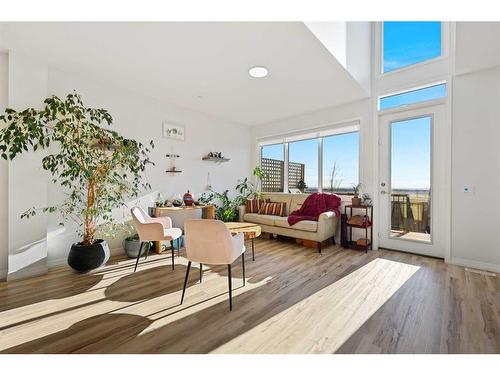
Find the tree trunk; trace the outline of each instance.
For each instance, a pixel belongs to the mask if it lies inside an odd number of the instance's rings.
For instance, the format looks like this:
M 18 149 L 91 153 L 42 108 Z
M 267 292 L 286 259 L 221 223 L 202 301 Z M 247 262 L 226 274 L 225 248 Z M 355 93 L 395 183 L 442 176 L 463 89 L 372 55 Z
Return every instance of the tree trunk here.
M 87 190 L 87 211 L 85 215 L 84 224 L 84 237 L 83 241 L 85 245 L 90 245 L 94 243 L 96 230 L 96 224 L 94 219 L 92 215 L 90 215 L 89 210 L 93 207 L 95 200 L 95 185 L 93 180 L 89 180 L 89 184 Z

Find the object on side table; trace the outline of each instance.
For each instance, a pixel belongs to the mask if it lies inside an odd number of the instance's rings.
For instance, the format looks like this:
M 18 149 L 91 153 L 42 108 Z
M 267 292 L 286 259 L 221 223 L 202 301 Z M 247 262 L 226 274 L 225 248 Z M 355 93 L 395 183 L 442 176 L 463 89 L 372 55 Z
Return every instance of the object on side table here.
M 183 199 L 183 201 L 186 206 L 192 206 L 194 202 L 194 200 L 192 194 L 191 195 L 189 190 L 184 194 Z
M 359 194 L 362 184 L 360 183 L 356 184 L 358 185 L 353 185 L 354 195 L 352 199 L 351 199 L 353 207 L 354 206 L 360 206 L 362 203 L 362 201 L 360 197 L 359 198 Z

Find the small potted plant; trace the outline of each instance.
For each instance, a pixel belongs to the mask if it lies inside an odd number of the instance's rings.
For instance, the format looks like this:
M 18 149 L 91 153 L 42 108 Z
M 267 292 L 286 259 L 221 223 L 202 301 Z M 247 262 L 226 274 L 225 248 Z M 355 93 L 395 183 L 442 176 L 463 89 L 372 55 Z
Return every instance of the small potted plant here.
M 134 259 L 137 258 L 141 246 L 141 242 L 137 233 L 124 239 L 123 243 L 123 247 L 127 256 Z M 146 248 L 144 246 L 141 252 L 141 256 L 143 254 Z
M 354 196 L 352 198 L 352 205 L 355 206 L 360 206 L 362 202 L 361 198 L 359 196 L 360 190 L 362 185 L 361 183 L 357 183 L 359 184 L 353 185 Z
M 301 180 L 297 182 L 297 188 L 303 193 L 304 193 L 307 187 L 306 183 L 304 182 L 306 181 Z

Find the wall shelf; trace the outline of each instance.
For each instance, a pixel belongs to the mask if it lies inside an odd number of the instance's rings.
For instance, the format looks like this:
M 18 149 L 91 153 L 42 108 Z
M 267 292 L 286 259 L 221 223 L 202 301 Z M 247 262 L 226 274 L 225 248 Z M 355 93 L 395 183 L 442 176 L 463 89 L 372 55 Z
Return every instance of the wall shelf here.
M 205 161 L 222 162 L 227 162 L 231 160 L 228 158 L 224 158 L 210 157 L 206 156 L 201 159 Z
M 182 171 L 180 170 L 166 170 L 166 173 L 182 173 Z

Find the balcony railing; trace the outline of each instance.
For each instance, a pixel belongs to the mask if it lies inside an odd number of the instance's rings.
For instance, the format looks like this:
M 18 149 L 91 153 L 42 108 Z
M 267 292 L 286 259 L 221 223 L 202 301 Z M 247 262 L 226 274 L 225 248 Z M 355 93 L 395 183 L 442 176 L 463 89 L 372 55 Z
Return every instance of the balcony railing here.
M 410 191 L 403 193 L 391 193 L 391 230 L 397 232 L 406 233 L 413 232 L 426 233 L 430 234 L 431 229 L 430 206 L 430 195 L 428 191 Z

